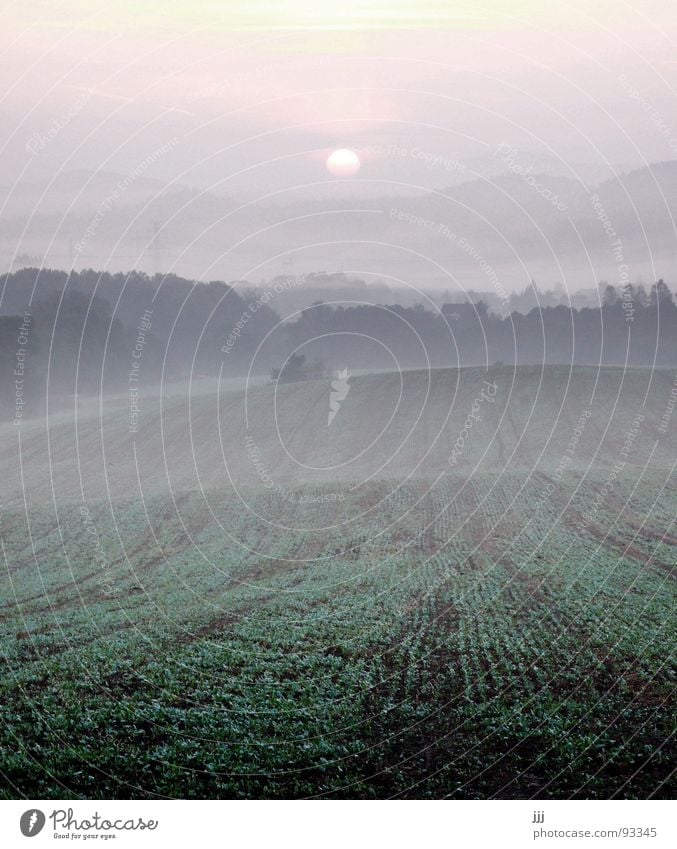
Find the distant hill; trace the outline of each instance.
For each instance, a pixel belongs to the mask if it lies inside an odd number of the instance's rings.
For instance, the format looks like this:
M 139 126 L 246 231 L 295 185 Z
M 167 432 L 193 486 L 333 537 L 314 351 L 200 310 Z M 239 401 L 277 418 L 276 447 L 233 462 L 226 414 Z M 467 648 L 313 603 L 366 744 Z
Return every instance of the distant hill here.
M 137 431 L 130 432 L 130 397 L 124 394 L 102 400 L 103 422 L 97 401 L 79 405 L 77 423 L 67 411 L 52 417 L 48 430 L 40 420 L 28 421 L 20 428 L 22 469 L 19 464 L 19 428 L 4 424 L 0 429 L 0 473 L 2 502 L 84 499 L 128 499 L 157 493 L 180 498 L 180 493 L 201 488 L 221 499 L 245 497 L 247 492 L 269 493 L 272 514 L 286 491 L 301 488 L 312 497 L 358 489 L 368 480 L 434 480 L 439 474 L 464 479 L 477 474 L 539 474 L 556 483 L 560 475 L 576 474 L 598 480 L 613 471 L 641 479 L 646 467 L 670 469 L 677 453 L 674 421 L 662 419 L 677 394 L 671 373 L 663 371 L 553 367 L 471 368 L 348 376 L 348 391 L 335 393 L 336 411 L 330 425 L 328 419 L 335 387 L 329 379 L 282 385 L 257 385 L 218 392 L 216 380 L 194 384 L 189 404 L 186 386 L 162 398 L 142 391 L 138 399 Z
M 451 184 L 443 172 L 436 192 L 413 184 L 381 186 L 378 180 L 359 191 L 348 184 L 332 184 L 331 195 L 319 187 L 316 194 L 291 192 L 241 200 L 176 184 L 170 188 L 142 176 L 129 182 L 102 213 L 102 207 L 125 175 L 66 172 L 49 185 L 45 182 L 16 189 L 0 188 L 4 225 L 0 245 L 0 265 L 17 269 L 16 253 L 31 256 L 52 267 L 106 267 L 116 272 L 133 266 L 147 272 L 171 270 L 180 275 L 230 279 L 245 277 L 255 284 L 284 272 L 284 258 L 294 262 L 294 274 L 322 270 L 377 275 L 388 285 L 459 290 L 487 288 L 487 270 L 448 234 L 461 235 L 499 276 L 506 289 L 523 289 L 533 277 L 545 289 L 559 282 L 571 291 L 596 285 L 603 278 L 616 283 L 619 271 L 608 233 L 598 218 L 603 211 L 623 245 L 631 279 L 672 278 L 675 266 L 674 242 L 676 214 L 677 161 L 649 165 L 601 182 L 540 170 L 538 161 L 518 161 L 519 170 Z M 95 221 L 94 233 L 85 237 Z

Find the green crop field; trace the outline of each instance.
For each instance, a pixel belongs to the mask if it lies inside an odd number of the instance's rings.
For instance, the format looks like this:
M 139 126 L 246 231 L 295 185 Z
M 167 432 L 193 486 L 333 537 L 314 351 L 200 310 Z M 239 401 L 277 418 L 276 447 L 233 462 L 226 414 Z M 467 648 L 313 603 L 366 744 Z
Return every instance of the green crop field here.
M 320 382 L 219 392 L 212 384 L 187 395 L 145 399 L 138 433 L 129 433 L 125 397 L 107 399 L 102 420 L 98 406 L 15 428 L 5 424 L 0 435 L 2 592 L 0 611 L 2 795 L 7 798 L 214 798 L 352 797 L 461 798 L 639 798 L 668 796 L 674 760 L 674 571 L 677 549 L 674 422 L 664 421 L 673 375 L 639 370 L 496 367 L 487 374 L 483 369 L 357 376 L 332 425 L 327 427 L 328 385 Z M 470 422 L 466 420 L 484 384 L 496 387 Z

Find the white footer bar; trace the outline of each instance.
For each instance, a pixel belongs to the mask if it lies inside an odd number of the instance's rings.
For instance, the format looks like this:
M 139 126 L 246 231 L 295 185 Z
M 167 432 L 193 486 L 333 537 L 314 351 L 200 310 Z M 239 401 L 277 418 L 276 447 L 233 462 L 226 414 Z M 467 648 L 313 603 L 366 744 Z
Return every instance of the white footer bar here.
M 390 849 L 428 847 L 497 847 L 503 849 L 558 846 L 652 848 L 677 846 L 674 803 L 667 801 L 226 801 L 33 801 L 0 801 L 0 845 L 4 847 L 33 847 L 81 844 L 120 847 L 154 846 L 223 847 L 269 847 L 292 846 L 296 849 L 372 847 Z

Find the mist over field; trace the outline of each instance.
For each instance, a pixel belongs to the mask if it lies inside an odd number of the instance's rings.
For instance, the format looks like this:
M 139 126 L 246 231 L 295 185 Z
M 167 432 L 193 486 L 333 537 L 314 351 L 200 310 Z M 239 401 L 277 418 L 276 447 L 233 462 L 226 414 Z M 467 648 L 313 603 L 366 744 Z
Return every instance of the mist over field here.
M 462 4 L 345 3 L 340 10 L 222 4 L 77 4 L 6 9 L 0 152 L 0 799 L 667 799 L 674 793 L 674 683 L 677 421 L 677 134 L 673 12 L 650 0 L 620 13 L 606 0 L 559 9 Z

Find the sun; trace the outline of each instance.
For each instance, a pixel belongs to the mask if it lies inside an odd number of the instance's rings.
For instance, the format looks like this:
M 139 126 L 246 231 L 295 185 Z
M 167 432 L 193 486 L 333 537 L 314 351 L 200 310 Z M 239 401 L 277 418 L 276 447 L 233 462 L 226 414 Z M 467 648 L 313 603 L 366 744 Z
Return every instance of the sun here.
M 339 149 L 330 154 L 326 162 L 327 169 L 333 176 L 340 177 L 347 177 L 354 176 L 360 169 L 361 164 L 358 155 L 351 150 L 347 149 Z

